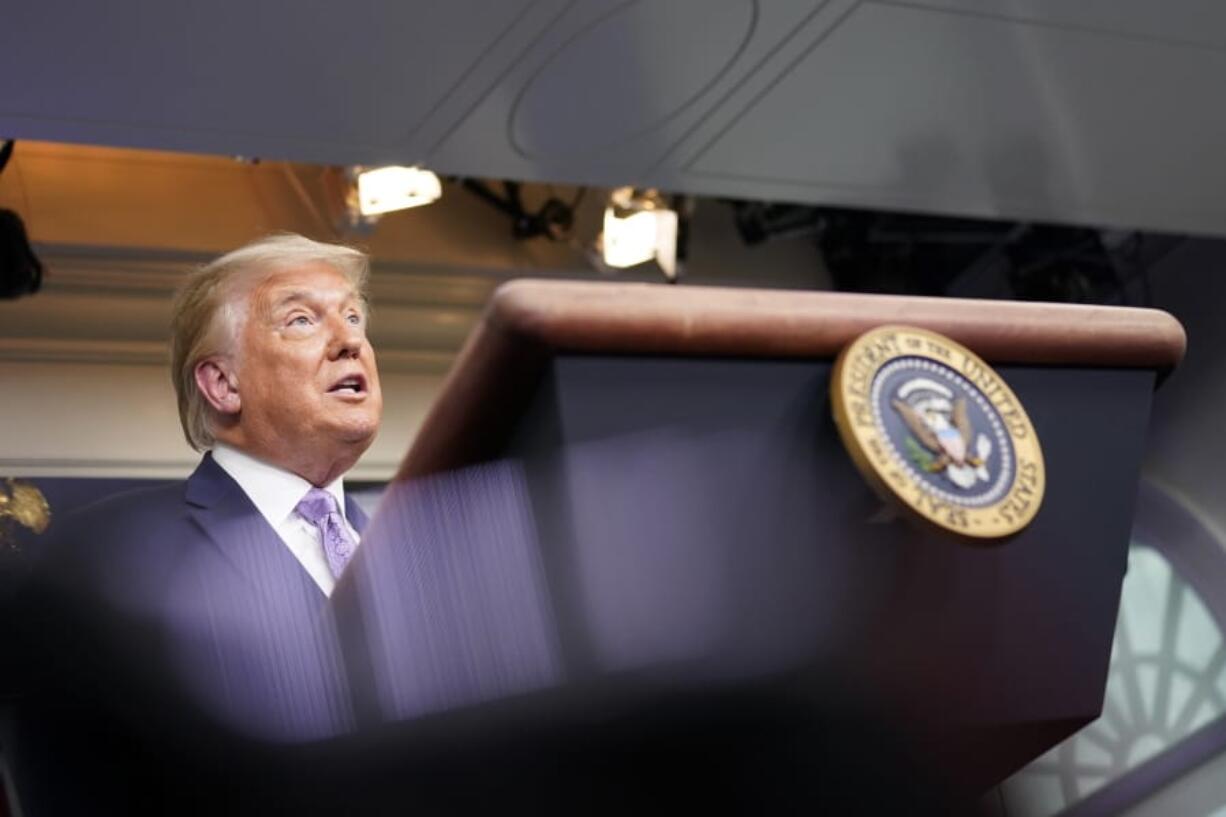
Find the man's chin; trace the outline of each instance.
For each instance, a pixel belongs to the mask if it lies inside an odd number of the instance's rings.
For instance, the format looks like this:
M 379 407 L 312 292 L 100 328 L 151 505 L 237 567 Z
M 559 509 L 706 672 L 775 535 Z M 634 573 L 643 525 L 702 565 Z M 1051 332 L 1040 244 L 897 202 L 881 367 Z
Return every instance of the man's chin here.
M 367 421 L 369 422 L 348 423 L 343 425 L 336 430 L 336 438 L 341 442 L 349 446 L 359 447 L 363 453 L 373 442 L 379 429 L 379 421 Z

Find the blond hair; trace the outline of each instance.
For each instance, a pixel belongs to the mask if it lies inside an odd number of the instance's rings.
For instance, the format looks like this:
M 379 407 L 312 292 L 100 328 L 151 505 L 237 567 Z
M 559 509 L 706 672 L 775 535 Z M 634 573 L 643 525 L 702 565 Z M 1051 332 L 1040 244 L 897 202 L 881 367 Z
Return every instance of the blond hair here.
M 196 384 L 195 369 L 199 363 L 213 356 L 232 353 L 235 340 L 241 333 L 246 311 L 239 301 L 249 290 L 250 285 L 275 272 L 310 263 L 326 263 L 345 275 L 364 300 L 369 271 L 369 259 L 364 253 L 349 246 L 321 243 L 293 233 L 281 233 L 259 239 L 222 256 L 194 271 L 176 294 L 172 312 L 171 375 L 177 398 L 180 420 L 187 443 L 199 452 L 211 448 L 216 442 L 212 426 L 211 408 Z

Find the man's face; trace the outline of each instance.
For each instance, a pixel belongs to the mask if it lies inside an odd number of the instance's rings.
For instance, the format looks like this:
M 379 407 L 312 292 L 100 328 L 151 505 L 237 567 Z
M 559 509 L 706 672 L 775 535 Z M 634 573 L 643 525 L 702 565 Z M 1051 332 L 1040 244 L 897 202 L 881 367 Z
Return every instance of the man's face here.
M 257 455 L 285 467 L 305 461 L 310 467 L 350 453 L 354 460 L 368 447 L 378 428 L 383 402 L 373 351 L 366 337 L 365 305 L 345 275 L 323 262 L 314 262 L 270 274 L 254 286 L 247 299 L 247 313 L 235 362 L 241 409 L 237 421 L 247 448 Z

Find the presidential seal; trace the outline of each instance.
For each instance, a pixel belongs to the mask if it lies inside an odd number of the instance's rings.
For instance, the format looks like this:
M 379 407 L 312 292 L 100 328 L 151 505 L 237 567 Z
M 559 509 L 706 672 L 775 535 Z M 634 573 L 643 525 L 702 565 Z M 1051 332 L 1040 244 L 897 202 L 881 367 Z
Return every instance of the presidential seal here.
M 903 326 L 886 326 L 869 331 L 848 345 L 837 359 L 832 376 L 831 395 L 835 420 L 841 437 L 857 467 L 878 492 L 928 522 L 959 535 L 981 539 L 1005 537 L 1020 531 L 1034 518 L 1041 504 L 1045 483 L 1044 463 L 1038 437 L 1018 398 L 999 375 L 969 350 L 934 332 Z

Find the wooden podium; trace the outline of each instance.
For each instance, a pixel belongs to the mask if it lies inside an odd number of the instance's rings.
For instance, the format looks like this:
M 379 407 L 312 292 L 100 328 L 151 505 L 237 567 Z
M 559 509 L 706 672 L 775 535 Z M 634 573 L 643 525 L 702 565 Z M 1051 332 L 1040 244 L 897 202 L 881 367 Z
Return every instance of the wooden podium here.
M 1100 714 L 1152 392 L 1185 351 L 1183 328 L 1167 313 L 1143 309 L 863 295 L 523 280 L 501 286 L 449 375 L 390 492 L 501 466 L 513 469 L 515 485 L 499 507 L 522 500 L 526 509 L 512 537 L 532 566 L 512 581 L 504 565 L 478 585 L 521 589 L 467 593 L 449 609 L 487 608 L 481 621 L 540 629 L 529 639 L 541 656 L 525 659 L 514 633 L 490 641 L 491 667 L 537 660 L 521 688 L 540 693 L 632 678 L 678 691 L 786 679 L 794 690 L 797 673 L 860 692 L 884 718 L 917 740 L 968 789 L 988 788 Z M 895 517 L 856 471 L 836 432 L 829 402 L 829 378 L 838 351 L 861 333 L 884 324 L 906 324 L 939 332 L 971 349 L 999 371 L 1023 403 L 1043 443 L 1048 485 L 1041 510 L 1028 529 L 1004 541 L 972 544 Z M 354 594 L 378 593 L 421 572 L 420 561 L 383 547 L 364 556 L 380 568 L 352 581 Z M 375 676 L 415 671 L 395 654 L 426 660 L 391 636 L 363 658 Z M 469 547 L 438 534 L 415 549 Z

